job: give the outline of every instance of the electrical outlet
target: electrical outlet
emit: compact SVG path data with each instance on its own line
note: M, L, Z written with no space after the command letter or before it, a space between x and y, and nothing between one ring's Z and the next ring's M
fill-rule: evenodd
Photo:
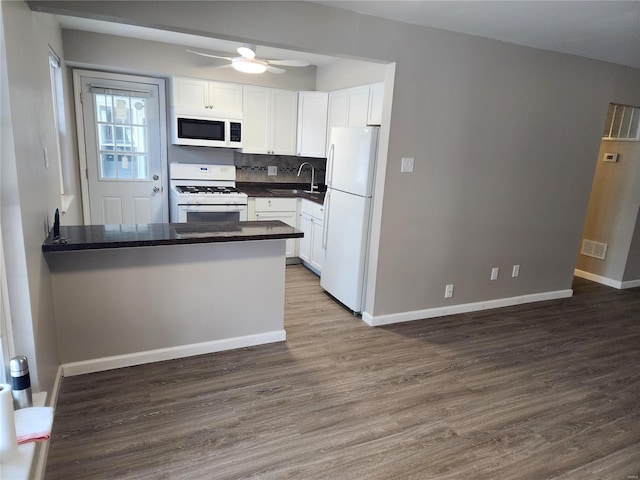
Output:
M401 172L408 173L409 173L413 172L414 168L414 158L412 157L404 157L402 158L401 167Z
M277 166L268 166L268 176L277 176Z
M491 271L491 280L497 280L498 278L499 272L499 268L497 267L493 267Z
M451 298L453 295L454 285L452 284L447 284L445 288L445 298Z
M512 273L512 277L514 278L519 276L520 265L513 265Z

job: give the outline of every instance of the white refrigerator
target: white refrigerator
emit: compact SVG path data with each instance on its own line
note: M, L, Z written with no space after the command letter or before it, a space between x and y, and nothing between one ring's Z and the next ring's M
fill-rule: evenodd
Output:
M321 273L321 286L331 295L354 312L359 313L363 311L373 188L378 137L378 127L333 127L330 134L331 145L327 163L324 229L323 241L326 251Z

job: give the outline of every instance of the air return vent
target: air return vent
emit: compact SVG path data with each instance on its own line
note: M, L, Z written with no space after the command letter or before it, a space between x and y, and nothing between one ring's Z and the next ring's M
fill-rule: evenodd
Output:
M606 256L607 244L591 240L583 239L581 254L593 257L604 260Z

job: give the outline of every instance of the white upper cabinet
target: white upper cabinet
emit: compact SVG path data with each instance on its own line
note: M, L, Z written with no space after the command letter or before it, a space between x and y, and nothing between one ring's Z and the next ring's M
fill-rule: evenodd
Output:
M384 83L382 82L370 86L369 91L369 97L368 110L367 125L381 125L382 117L382 110L384 94Z
M328 96L327 92L307 91L299 92L298 103L298 113L297 117L298 121L297 132L297 152L298 156L325 158L327 130Z
M190 113L194 115L212 115L212 111L219 112L232 112L237 113L242 112L243 107L242 94L243 96L242 85L181 77L172 77L171 102L171 107L178 108L184 113Z
M378 84L367 85L329 92L328 105L327 136L326 150L328 151L330 144L330 136L331 128L336 127L377 125L381 125L382 107L384 88L384 83L376 83Z
M273 106L272 115L272 134L273 142L272 153L283 155L296 155L297 121L297 105L298 97L297 92L286 90L278 90L272 89L272 102Z
M293 91L251 86L243 86L243 152L248 153L286 155L296 155L297 117L297 92Z
M335 127L343 127L347 126L348 110L348 99L347 90L337 90L329 93L328 98L328 132L328 136L330 132L330 128Z
M366 126L367 124L369 97L369 86L362 86L348 89L348 106L347 127L353 127Z
M243 151L250 153L267 153L271 148L271 143L269 139L269 129L267 119L270 113L270 89L259 87L244 86L243 89Z

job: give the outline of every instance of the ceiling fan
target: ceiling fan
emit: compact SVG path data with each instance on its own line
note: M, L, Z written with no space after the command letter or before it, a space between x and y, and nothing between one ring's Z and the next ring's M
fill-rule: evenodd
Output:
M256 46L252 44L244 44L236 50L240 56L236 57L231 57L219 56L196 51L187 49L188 52L207 57L227 60L231 63L223 67L231 67L238 71L245 73L258 74L263 73L266 71L276 74L281 74L285 72L285 69L273 66L274 65L297 67L306 67L310 63L300 60L269 60L256 58Z

